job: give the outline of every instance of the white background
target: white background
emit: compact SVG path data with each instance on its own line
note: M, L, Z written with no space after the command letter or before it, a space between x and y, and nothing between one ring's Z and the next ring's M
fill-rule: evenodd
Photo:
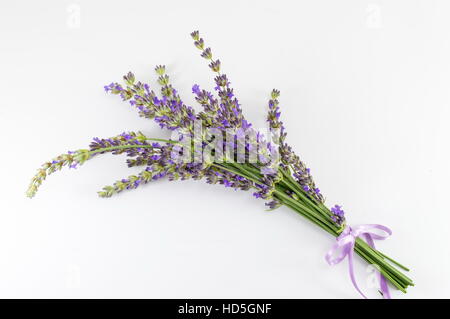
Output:
M41 163L65 151L87 147L92 137L110 137L127 130L141 130L150 136L167 137L153 122L140 118L132 107L103 92L103 85L118 80L130 70L156 88L154 65L164 64L187 104L194 105L191 87L195 82L212 90L212 75L188 34L198 28L228 75L248 117L258 128L264 125L269 93L275 87L281 90L280 101L289 141L309 166L330 207L338 202L345 209L349 224L376 223L390 227L394 233L388 241L376 243L380 249L410 267L416 284L406 295L393 291L394 298L450 298L450 215L448 207L449 173L450 38L449 1L176 1L45 1L2 1L0 5L0 126L1 130L0 297L142 297L359 298L348 277L346 262L333 267L327 265L323 257L334 241L329 235L286 208L266 213L263 201L253 199L251 194L193 181L177 182L159 181L109 199L98 199L96 190L136 171L126 167L124 157L104 155L76 170L65 170L48 178L33 201L24 197L29 180ZM358 283L370 296L377 297L376 289L367 285L366 265L358 260Z

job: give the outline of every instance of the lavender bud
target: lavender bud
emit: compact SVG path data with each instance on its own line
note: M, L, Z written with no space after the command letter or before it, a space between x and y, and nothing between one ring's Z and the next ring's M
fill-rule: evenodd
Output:
M155 67L155 70L158 75L162 76L165 72L165 66L163 65L159 65Z
M209 65L210 68L215 72L219 72L220 70L220 60L215 60L217 61L212 61Z
M212 59L212 53L210 48L208 48L204 50L201 54L202 57L209 60Z
M161 75L158 79L158 83L161 85L165 86L169 84L169 76L167 75Z
M271 98L274 100L278 98L280 94L280 91L275 89L273 89L271 93Z
M128 74L124 76L123 77L126 83L131 86L133 85L135 81L135 77L133 73L132 72L128 72Z
M204 40L202 38L198 39L198 40L194 42L194 44L198 49L203 50L204 48Z
M194 31L190 34L194 41L195 39L195 41L199 40L199 31Z

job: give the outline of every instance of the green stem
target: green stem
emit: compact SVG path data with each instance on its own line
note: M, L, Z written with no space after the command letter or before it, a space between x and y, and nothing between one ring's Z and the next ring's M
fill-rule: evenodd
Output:
M404 266L398 262L394 260L386 255L379 251L375 251L383 257L390 261L391 262L396 265L400 268L406 271L410 271L410 269Z
M290 179L288 172L283 172L284 179L275 186L274 195L279 200L285 205L300 214L326 231L335 237L339 235L339 229L327 219L329 212L325 205L314 202L300 191L297 184ZM401 268L406 270L407 268L369 246L365 242L358 238L355 243L355 252L366 261L371 264L377 265L380 273L398 289L405 292L407 287L413 284L412 280L388 263L385 258ZM218 164L211 164L221 169L226 170L243 177L255 183L260 183L261 174L254 167L244 164L234 164L230 163ZM301 200L296 200L286 193L286 188L299 196Z

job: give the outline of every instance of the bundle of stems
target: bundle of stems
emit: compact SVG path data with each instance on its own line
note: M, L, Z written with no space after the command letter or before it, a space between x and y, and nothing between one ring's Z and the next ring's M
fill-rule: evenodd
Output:
M338 237L344 229L345 224L339 227L329 219L334 215L325 205L304 194L301 187L292 176L290 169L278 169L284 178L275 186L274 196L284 205L290 208L324 230L333 236ZM405 293L408 286L414 286L413 281L393 265L397 266L405 271L409 271L409 269L381 252L369 246L364 240L357 238L355 244L355 252L364 260L371 265L375 265L378 271L394 286L401 291ZM256 183L261 183L261 176L259 169L250 164L232 163L222 163L218 164L212 164L215 166L246 178ZM289 196L293 193L298 196Z

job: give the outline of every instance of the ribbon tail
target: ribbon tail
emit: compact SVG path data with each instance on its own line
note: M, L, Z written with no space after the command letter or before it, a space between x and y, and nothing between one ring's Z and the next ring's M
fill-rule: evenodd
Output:
M350 251L348 252L349 270L350 277L353 284L355 288L360 294L364 299L368 299L367 298L362 292L359 288L357 284L354 272L353 263L354 249L354 245L353 243L350 247Z
M383 276L379 270L375 270L379 273L379 277L380 289L382 293L384 299L391 299L390 293L387 282L386 278ZM364 238L368 244L368 245L374 249L375 249L375 245L373 239L371 235L367 233L363 233Z
M379 272L380 278L380 288L384 299L391 299L391 298L387 282L386 278Z

